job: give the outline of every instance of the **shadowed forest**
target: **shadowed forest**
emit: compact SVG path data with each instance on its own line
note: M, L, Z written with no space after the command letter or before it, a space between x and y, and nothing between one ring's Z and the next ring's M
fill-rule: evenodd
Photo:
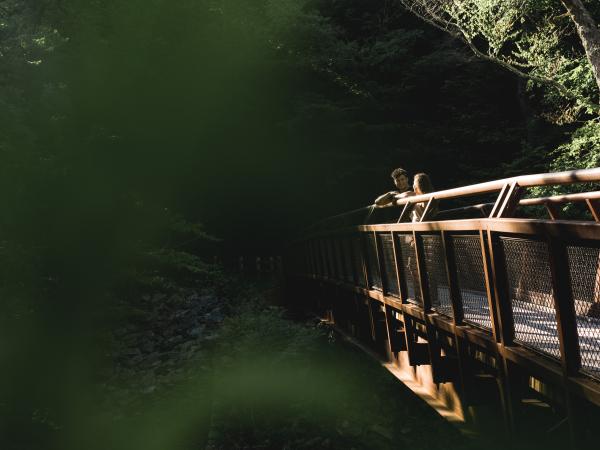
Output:
M459 0L464 10L444 10L444 2L401 0L0 0L0 298L0 444L4 449L183 448L404 448L415 444L423 420L467 449L459 434L412 398L381 409L379 399L390 397L386 382L371 396L363 394L374 366L341 384L339 374L361 357L335 340L331 331L315 323L293 323L277 305L281 287L276 280L248 281L226 272L215 260L244 255L281 255L286 245L307 226L325 217L372 204L376 196L391 189L390 171L396 167L429 174L437 190L521 174L600 166L600 56L592 54L569 13L570 0ZM596 24L600 19L600 2L579 1ZM393 426L395 414L413 416L405 427ZM364 408L374 412L368 425L358 426ZM433 439L426 448L445 448L443 440ZM356 403L344 404L351 392L359 392ZM290 390L283 378L303 389Z

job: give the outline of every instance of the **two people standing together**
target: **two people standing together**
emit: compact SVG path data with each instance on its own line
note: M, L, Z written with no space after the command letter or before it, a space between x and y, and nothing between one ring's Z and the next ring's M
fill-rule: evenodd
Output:
M393 182L397 189L383 194L376 198L374 204L378 207L385 207L392 206L395 201L406 197L424 194L434 192L434 188L428 175L424 173L418 173L414 175L412 190L410 189L409 180L409 175L407 171L401 168L396 168L391 174ZM411 213L412 221L415 222L421 221L426 205L423 203L416 203Z

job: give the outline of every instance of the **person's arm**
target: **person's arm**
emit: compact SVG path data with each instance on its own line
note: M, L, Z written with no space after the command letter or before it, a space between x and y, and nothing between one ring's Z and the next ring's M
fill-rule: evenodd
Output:
M384 194L383 194L375 199L374 203L376 206L381 207L386 206L390 204L394 198L394 196L398 194L398 192L396 191L391 191Z
M412 196L415 196L416 194L414 191L410 190L400 193L396 192L394 196L393 200L400 200L400 199Z

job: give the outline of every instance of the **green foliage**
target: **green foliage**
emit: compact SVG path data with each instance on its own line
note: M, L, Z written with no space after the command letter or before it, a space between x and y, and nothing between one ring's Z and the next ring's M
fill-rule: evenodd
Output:
M545 170L552 171L560 171L600 167L600 125L598 120L591 120L584 123L569 136L569 140L552 151L547 153L542 161L546 164ZM575 186L562 186L533 188L529 191L531 196L548 196L576 192L594 191L600 189L599 183L586 183ZM591 219L589 211L584 204L571 204L561 205L560 209L564 218L586 218ZM535 156L535 151L530 153Z
M381 449L413 446L431 448L470 448L470 443L438 417L375 362L344 342L338 341L338 336L327 327L291 322L277 308L261 306L260 302L245 301L245 306L223 324L216 349L220 357L215 364L212 442L216 448L278 448Z
M405 5L430 22L463 40L477 55L496 62L515 73L528 78L532 87L540 88L546 92L544 97L549 117L557 123L574 122L581 114L590 113L596 115L600 111L597 107L599 93L590 62L587 58L582 43L578 38L574 23L559 0L464 0L449 2L434 0L402 0Z
M600 121L596 120L587 121L573 133L571 137L571 141L558 147L552 154L553 158L550 168L554 171L568 170L582 168L594 168L600 166Z

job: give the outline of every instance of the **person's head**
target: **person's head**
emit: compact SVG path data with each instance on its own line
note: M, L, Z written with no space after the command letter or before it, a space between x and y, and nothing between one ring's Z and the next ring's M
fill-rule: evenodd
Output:
M433 192L434 190L432 183L428 175L424 173L419 173L414 176L413 187L414 192L418 195L429 193Z
M401 168L396 168L391 174L392 179L395 185L399 191L403 192L409 190L409 182L408 175L407 171Z

